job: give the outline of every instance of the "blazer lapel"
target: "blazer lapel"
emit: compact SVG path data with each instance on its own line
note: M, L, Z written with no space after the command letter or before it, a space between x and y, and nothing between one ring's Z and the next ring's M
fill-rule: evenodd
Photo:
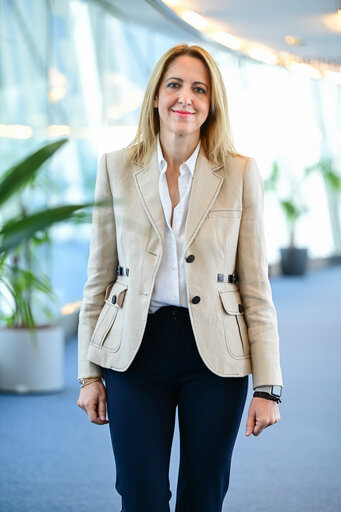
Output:
M214 166L209 162L201 147L197 160L193 177L190 197L185 228L184 247L184 252L192 242L205 218L205 215L217 197L221 188L224 178L218 174L214 174L223 166ZM147 215L163 247L165 232L165 224L164 213L159 194L159 172L157 160L157 152L154 151L148 164L145 166L138 164L138 169L134 174L135 182L138 192Z
M142 202L143 206L150 221L163 247L165 226L164 213L159 194L159 179L160 173L157 161L157 152L154 150L149 162L146 166L139 165L138 170L134 173L135 183Z
M184 245L184 254L198 232L207 212L216 199L218 195L224 180L222 176L214 173L223 166L213 166L206 157L201 147L199 153L197 160L193 177L191 192L185 228Z

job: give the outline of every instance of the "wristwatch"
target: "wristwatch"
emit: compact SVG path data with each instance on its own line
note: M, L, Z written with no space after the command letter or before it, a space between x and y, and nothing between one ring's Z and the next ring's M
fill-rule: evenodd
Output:
M282 393L282 386L274 385L276 386L271 386L271 389L270 394L275 397L280 398Z
M255 389L255 393L254 391L253 397L258 397L267 399L275 401L278 403L281 403L280 396L281 398L282 390L282 386L275 385L273 386L269 385L271 386L260 386L256 388Z
M81 388L85 385L85 381L88 379L93 379L91 378L95 379L98 378L98 379L100 378L102 382L103 384L103 382L102 378L98 376L99 377L90 377L82 378L78 378L78 382L79 382Z

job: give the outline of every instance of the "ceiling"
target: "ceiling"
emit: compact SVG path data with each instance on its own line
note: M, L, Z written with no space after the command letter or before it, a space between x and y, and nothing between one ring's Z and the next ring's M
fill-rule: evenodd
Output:
M165 0L165 3L176 8L189 9L219 24L222 29L235 36L248 40L261 43L277 51L289 51L305 59L319 60L330 63L341 64L341 15L337 14L337 0L224 0L184 0L178 1ZM300 38L303 44L299 46L288 46L283 38L288 35Z
M182 11L191 10L205 18L209 26L208 32L212 32L212 26L215 30L224 31L251 44L262 45L277 52L285 52L296 55L305 62L318 61L326 63L340 71L341 67L341 15L337 14L338 0L196 0L94 0L98 3L109 5L125 16L148 26L153 30L166 31L172 21L174 29L196 31L181 19ZM301 40L301 44L296 46L290 46L284 41L285 36L293 36Z

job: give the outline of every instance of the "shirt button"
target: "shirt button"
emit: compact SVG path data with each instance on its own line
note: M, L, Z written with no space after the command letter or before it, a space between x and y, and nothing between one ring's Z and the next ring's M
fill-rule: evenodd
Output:
M201 299L199 296L194 296L192 299L192 303L195 304L199 303Z
M195 257L194 255L190 255L186 257L186 261L189 263L193 262L195 258Z

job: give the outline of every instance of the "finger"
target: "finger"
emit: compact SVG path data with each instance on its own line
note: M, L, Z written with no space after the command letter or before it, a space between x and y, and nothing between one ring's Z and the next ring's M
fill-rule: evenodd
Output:
M256 425L254 429L253 430L253 435L255 436L259 436L266 427L264 425L258 424L256 422Z
M99 408L97 400L96 402L91 402L88 406L86 411L88 415L90 422L91 422L98 425L103 425L109 423L109 422L105 417L105 412L104 415L104 419L101 418L99 412Z
M94 423L98 420L97 405L97 404L93 402L89 404L88 405L86 411L89 418L90 422Z
M250 435L253 431L255 424L255 418L254 414L250 413L249 413L246 425L246 436L250 436Z
M93 423L97 425L104 425L109 423L109 421L108 420L104 420L104 421L99 418L97 418Z
M103 421L106 421L106 399L104 398L100 398L99 401L98 414L99 418Z
M260 435L265 428L269 426L270 423L269 422L266 418L257 418L255 427L253 430L253 434L256 436Z
M77 401L77 406L82 409L86 412L86 410L84 402L80 400Z

